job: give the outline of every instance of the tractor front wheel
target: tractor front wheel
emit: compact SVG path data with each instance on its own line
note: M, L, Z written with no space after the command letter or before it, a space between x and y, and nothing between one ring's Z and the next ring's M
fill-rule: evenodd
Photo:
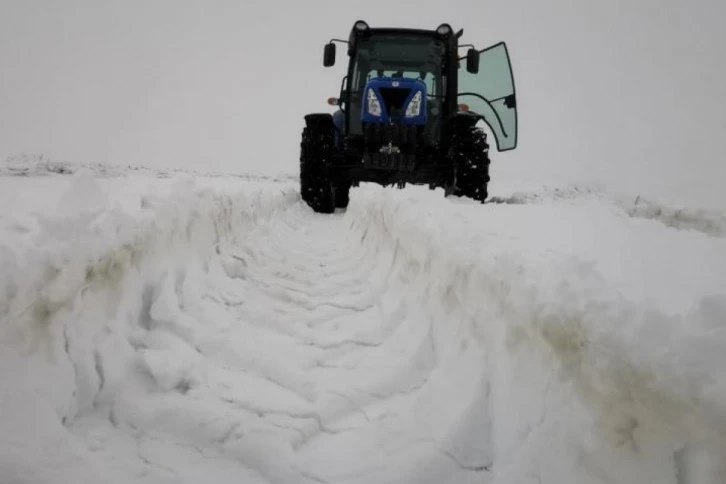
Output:
M484 203L488 195L488 184L490 180L489 171L490 162L488 145L485 132L467 119L462 119L454 125L452 135L450 156L453 163L455 180L454 185L454 195L467 197L480 202Z
M336 206L335 188L328 172L331 164L334 144L333 124L320 121L316 122L308 122L302 133L300 164L300 181L301 197L316 213L334 213Z

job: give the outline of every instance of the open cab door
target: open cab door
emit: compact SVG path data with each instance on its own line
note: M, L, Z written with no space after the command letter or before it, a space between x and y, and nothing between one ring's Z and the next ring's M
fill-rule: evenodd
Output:
M516 148L517 142L517 115L516 96L512 68L506 44L502 42L479 51L480 57L478 73L471 73L467 71L466 62L461 63L458 71L459 81L458 102L468 105L471 111L482 116L491 129L496 139L498 151L507 151Z

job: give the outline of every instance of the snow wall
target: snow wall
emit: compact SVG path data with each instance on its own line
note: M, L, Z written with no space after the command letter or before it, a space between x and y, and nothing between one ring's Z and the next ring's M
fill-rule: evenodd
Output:
M588 265L569 258L529 258L514 247L508 249L463 228L452 204L443 203L439 194L409 196L406 192L363 186L354 192L345 217L351 238L392 255L390 273L406 291L410 308L417 304L434 322L424 335L431 340L436 358L429 378L414 390L420 394L410 414L428 417L453 459L462 466L487 464L495 483L530 482L576 483L601 482L717 483L726 480L720 457L726 454L726 390L719 372L726 367L724 322L726 305L721 297L707 298L686 317L674 317L625 301ZM57 214L16 227L15 239L0 248L1 371L3 392L2 414L34 415L33 421L3 419L0 433L11 438L16 454L4 455L0 467L18 469L18 481L34 472L34 462L22 462L42 447L52 448L58 475L76 475L79 482L92 482L104 473L82 460L83 452L66 436L63 426L94 406L109 404L125 382L128 365L146 365L153 377L158 366L152 349L138 353L134 334L154 327L175 326L178 333L195 331L173 303L176 294L194 293L196 279L213 266L222 246L237 244L279 210L304 210L294 188L279 185L243 193L196 188L191 181L173 181L168 194L142 197L134 210L109 204L91 175L80 174L60 201ZM195 382L182 370L168 373L177 377L156 383L169 389ZM37 477L37 482L52 482L52 476Z

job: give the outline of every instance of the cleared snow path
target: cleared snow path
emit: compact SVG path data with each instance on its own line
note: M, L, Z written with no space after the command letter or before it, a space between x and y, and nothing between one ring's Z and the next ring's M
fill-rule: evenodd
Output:
M111 408L75 421L70 430L90 441L113 463L136 457L140 475L148 471L148 483L167 477L169 482L198 482L199 476L218 474L221 458L260 474L260 482L389 482L410 478L410 482L481 482L492 460L488 434L484 355L474 347L462 350L462 359L447 369L437 361L437 342L432 331L436 316L427 313L409 282L392 274L394 251L349 230L347 218L318 216L299 204L277 214L248 233L239 244L220 247L220 253L204 271L166 277L148 294L148 315L141 314L148 333L138 335L136 383L128 384L117 394ZM447 393L443 402L430 401L414 419L409 413L414 403L426 398L420 392L435 370ZM233 464L227 479L240 478Z
M1 218L0 365L0 480L4 483L107 482L168 483L578 483L716 484L726 477L726 378L726 240L696 231L674 230L660 223L629 217L619 202L590 192L559 196L537 193L526 204L498 203L484 207L416 188L399 191L367 186L354 190L348 212L328 216L315 214L299 201L294 183L158 180L144 177L95 180L83 172L70 182L28 180L5 204L34 203L28 193L64 190L50 206ZM502 192L496 200L504 202L519 198Z

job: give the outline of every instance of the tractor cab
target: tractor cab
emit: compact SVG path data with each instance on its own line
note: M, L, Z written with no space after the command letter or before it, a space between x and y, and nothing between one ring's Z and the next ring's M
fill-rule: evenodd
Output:
M443 24L434 30L371 28L362 20L354 24L347 42L349 59L348 71L342 83L340 96L333 101L341 109L335 116L337 129L346 136L363 137L366 127L378 125L418 126L424 135L423 141L432 145L439 142L441 135L441 118L448 118L462 109L476 113L488 124L495 136L501 151L514 148L516 144L516 104L513 79L508 53L504 42L482 50L476 50L472 45L458 45L463 29L455 34L449 24ZM335 42L345 42L334 39L325 46L324 66L329 67L335 64ZM470 47L465 57L458 57L461 47Z
M350 61L347 89L341 97L347 102L343 107L347 129L345 134L354 136L363 135L365 130L387 125L403 126L415 131L426 132L431 137L439 138L432 121L442 113L440 105L444 98L443 85L443 72L446 47L443 41L427 33L415 32L382 32L359 37L356 42Z

